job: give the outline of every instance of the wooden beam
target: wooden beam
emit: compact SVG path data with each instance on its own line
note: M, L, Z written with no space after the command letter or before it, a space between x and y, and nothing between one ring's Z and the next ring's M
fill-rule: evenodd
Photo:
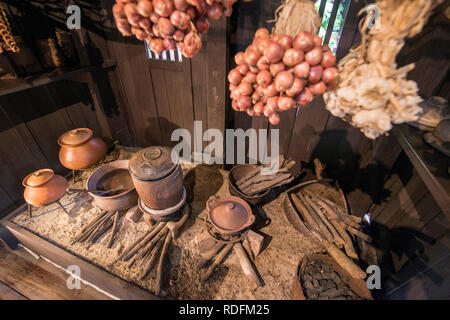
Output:
M3 225L11 231L14 235L22 244L38 254L44 259L57 266L65 270L70 266L75 265L80 268L80 277L83 281L83 283L96 289L107 296L111 299L154 300L159 298L152 294L107 272L92 264L43 239L19 226L10 221L3 221Z

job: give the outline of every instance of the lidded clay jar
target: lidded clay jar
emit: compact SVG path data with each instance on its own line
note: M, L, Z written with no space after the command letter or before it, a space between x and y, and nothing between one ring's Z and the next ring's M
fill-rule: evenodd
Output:
M182 200L183 194L183 180L182 171L176 154L170 147L157 146L153 146L142 150L133 155L129 163L129 169L137 192L140 198L147 207L156 210L162 210L176 206Z
M65 193L68 186L67 180L62 176L54 174L53 170L49 169L40 169L30 174L24 178L22 183L25 187L24 198L27 203L35 207L44 206L59 200Z
M106 156L107 150L106 143L101 139L97 137L93 137L93 133L91 129L87 128L77 128L64 133L58 139L58 143L61 147L59 154L59 159L62 165L67 168L73 170L80 170L88 168L99 162Z
M208 218L217 230L217 231L223 235L232 235L240 233L250 226L255 222L255 218L249 205L243 200L237 197L231 196L229 197L214 199L209 199L207 203L208 213Z

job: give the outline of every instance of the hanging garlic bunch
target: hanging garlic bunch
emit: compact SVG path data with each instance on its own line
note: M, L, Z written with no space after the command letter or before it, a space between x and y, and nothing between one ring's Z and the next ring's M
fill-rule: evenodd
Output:
M376 4L380 12L379 23L372 28L367 27L374 21L371 15L366 16L360 23L359 28L362 35L361 44L340 61L338 65L340 81L335 90L324 94L326 108L335 116L342 118L361 130L369 138L374 139L390 130L393 124L415 121L422 110L418 103L422 101L421 97L417 94L418 90L417 84L413 81L406 79L407 73L415 67L413 63L398 69L395 60L398 53L404 45L406 37L412 37L421 31L432 11L443 0L412 0L408 1L396 0L377 0ZM366 7L359 14L370 9Z

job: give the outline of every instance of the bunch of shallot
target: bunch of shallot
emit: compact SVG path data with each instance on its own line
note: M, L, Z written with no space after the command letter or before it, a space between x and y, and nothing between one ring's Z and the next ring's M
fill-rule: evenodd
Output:
M237 111L246 111L248 115L253 116L263 115L269 118L269 122L274 125L279 123L280 119L278 112L288 110L300 106L304 106L311 102L314 96L321 95L327 91L335 89L338 79L338 71L336 67L336 58L327 45L322 46L322 39L318 36L306 31L301 31L293 38L289 36L276 34L270 36L267 29L261 28L256 31L253 42L244 52L240 52L235 55L236 67L229 72L228 77L233 109Z
M117 26L122 35L127 36L135 35L137 39L147 41L151 50L159 55L164 50L171 50L179 48L184 56L188 58L194 57L200 50L202 46L201 40L198 33L203 33L207 31L209 27L208 19L217 20L223 15L230 16L232 11L231 6L238 0L116 0L116 4L113 7L113 12Z

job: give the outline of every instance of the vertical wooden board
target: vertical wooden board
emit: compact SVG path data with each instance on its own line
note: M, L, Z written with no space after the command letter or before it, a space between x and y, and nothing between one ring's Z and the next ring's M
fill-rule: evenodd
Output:
M202 121L203 128L208 129L207 114L207 93L206 88L207 76L205 63L206 57L206 46L203 46L199 53L195 57L191 59L187 59L191 63L191 73L193 105L194 109L195 120ZM186 60L184 56L182 60ZM207 38L207 35L204 37Z
M91 108L91 106L85 104L80 102L67 107L65 109L74 127L77 128L87 127L93 130L95 136L101 136L101 131L95 112Z
M316 98L307 106L298 108L289 145L289 149L288 156L293 158L298 162L308 162L312 161L312 157L321 139L322 133L326 125L329 115L328 111L325 110L324 103L322 98Z
M297 109L285 111L279 113L280 117L280 123L277 125L269 125L268 146L267 145L268 154L271 154L272 136L272 129L279 129L279 142L278 140L279 148L279 154L287 155L289 151L289 145L293 130L295 122L296 117Z
M441 238L449 235L450 227L450 223L448 219L444 213L443 212L439 212L438 214L429 221L426 224L420 231L423 233L428 235L436 240L442 239ZM449 254L450 252L450 247L448 249L447 247ZM431 195L430 198L432 198Z
M155 102L158 112L158 118L160 127L161 135L161 140L162 144L170 146L172 145L171 138L171 132L180 127L172 121L172 116L169 101L168 99L169 93L166 82L165 73L164 69L154 68L150 68L151 77L152 83L154 90Z
M4 189L1 182L0 183L0 219L8 214L13 210L17 208L17 206L15 202ZM3 172L4 167L2 166L2 162L0 158L0 168Z
M58 137L66 131L73 129L73 125L64 109L62 109L47 115L28 122L27 125L31 133L35 138L37 143L46 156L55 172L60 173L65 171L68 169L63 168L59 161L59 150L60 148L57 142Z
M206 88L207 92L207 108L208 128L213 128L218 129L223 132L225 128L225 98L226 86L226 55L227 45L225 40L226 38L226 20L222 18L214 21L210 21L210 27L208 31L208 41L203 45L206 45L206 64L208 79Z
M164 70L164 77L167 93L166 99L168 100L171 117L171 122L176 126L180 128L184 128L189 130L192 138L193 134L193 124L194 118L192 100L192 93L190 77L190 65L188 61L184 59L182 72L168 70ZM172 131L166 133L171 135Z
M136 135L136 143L140 146L147 146L161 143L161 136L160 127L158 119L158 114L153 93L154 92L150 75L147 66L144 45L140 42L131 44L120 44L118 55L122 55L118 64L119 73L118 74L122 83L128 104L131 112Z

